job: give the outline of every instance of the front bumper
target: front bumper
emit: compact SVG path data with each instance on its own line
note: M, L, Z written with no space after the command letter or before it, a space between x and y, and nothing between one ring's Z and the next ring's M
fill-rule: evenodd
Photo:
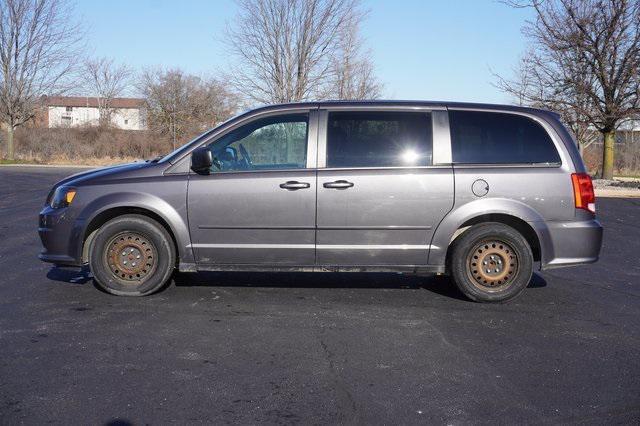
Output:
M542 240L546 242L543 245L543 256L542 269L549 269L561 267L592 263L598 260L602 244L603 234L603 229L600 223L595 219L561 222L546 222L546 228Z
M53 209L46 205L40 213L38 231L44 249L38 256L40 260L60 265L71 266L82 266L82 261L81 251L83 238L83 223L72 216L71 208Z

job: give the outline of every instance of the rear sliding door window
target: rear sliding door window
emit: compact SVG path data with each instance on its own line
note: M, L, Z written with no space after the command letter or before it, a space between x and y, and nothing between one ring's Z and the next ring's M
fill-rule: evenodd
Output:
M528 117L513 114L469 111L450 111L449 115L452 143L452 155L454 163L463 164L560 164L560 158L555 146L548 134L542 126Z
M327 167L341 168L362 167L404 167L427 166L432 163L432 125L430 113L398 112L330 112L328 119L327 142Z

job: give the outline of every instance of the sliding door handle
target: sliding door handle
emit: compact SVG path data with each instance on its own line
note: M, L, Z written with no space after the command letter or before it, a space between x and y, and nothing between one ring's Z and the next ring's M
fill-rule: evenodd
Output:
M339 189L347 189L354 186L354 183L346 181L347 180L336 180L338 181L322 183L324 188Z
M292 181L288 181L279 185L280 188L292 191L295 190L310 188L310 184L305 182Z

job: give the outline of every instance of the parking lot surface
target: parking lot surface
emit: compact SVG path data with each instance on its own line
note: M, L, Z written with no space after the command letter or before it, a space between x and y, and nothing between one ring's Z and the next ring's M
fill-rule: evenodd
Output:
M52 183L78 170L2 167L0 171L0 424L53 424L274 423L352 424L477 423L638 423L640 419L640 199L599 199L597 208L606 233L601 261L593 265L538 273L522 296L508 304L486 305L468 302L442 277L425 278L388 274L296 274L214 273L178 276L177 283L161 293L141 299L110 296L93 287L90 277L73 270L57 269L38 261L37 214Z

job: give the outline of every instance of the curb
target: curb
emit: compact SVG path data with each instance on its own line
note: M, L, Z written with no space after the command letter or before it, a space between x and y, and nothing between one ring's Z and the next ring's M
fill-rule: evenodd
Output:
M640 190L624 190L602 189L595 189L596 200L598 198L640 198Z
M82 165L72 164L68 165L48 164L0 164L0 169L1 167L14 168L21 168L25 167L30 168L79 168L77 169L84 168L93 168L104 167L106 166L90 165Z

